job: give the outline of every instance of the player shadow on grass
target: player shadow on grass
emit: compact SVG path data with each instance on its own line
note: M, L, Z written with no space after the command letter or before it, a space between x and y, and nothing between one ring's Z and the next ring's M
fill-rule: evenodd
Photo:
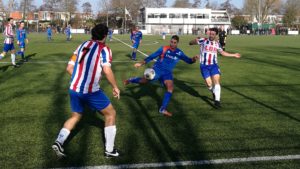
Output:
M184 156L190 159L207 159L205 154L202 150L203 148L199 141L199 137L197 137L197 132L191 125L185 114L181 104L174 98L172 99L173 105L173 109L177 111L171 118L165 117L157 112L161 102L164 93L156 90L162 86L150 84L148 85L140 85L126 88L126 93L122 95L128 96L134 98L124 100L129 109L126 111L133 112L130 117L134 120L130 124L136 129L143 134L137 137L141 137L145 140L142 147L151 147L152 152L158 161L162 162L164 161L169 162L170 160L174 162L181 161L181 157ZM132 141L134 134L133 134L123 139L124 144L130 152L130 154L143 154L134 148L140 143ZM158 105L157 107L156 116L153 116L153 106L146 105L142 99L139 98L143 96L150 96L155 103L156 101ZM179 140L184 145L192 145L194 149L187 148L182 150L176 149L173 145L175 140ZM127 156L124 162L130 162L135 160L135 156ZM187 168L183 166L177 166L173 168ZM172 138L168 137L172 134ZM164 132L169 131L169 134ZM179 141L175 141L175 144Z
M14 66L10 64L10 65L1 66L0 69L0 71L5 72L7 71L9 67Z
M174 78L174 86L178 87L181 90L185 92L194 97L197 97L201 99L209 105L214 108L216 108L213 103L214 100L213 99L206 96L200 95L195 89L190 86L186 84L187 82Z

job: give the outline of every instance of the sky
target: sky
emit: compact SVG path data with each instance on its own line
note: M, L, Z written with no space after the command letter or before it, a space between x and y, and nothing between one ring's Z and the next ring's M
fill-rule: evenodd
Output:
M100 6L99 5L100 0L80 0L80 2L78 8L80 11L81 9L81 5L86 2L90 2L92 4L93 10L94 12L99 10ZM231 0L231 1L236 7L241 8L243 6L244 0ZM38 7L42 4L43 0L34 0L36 6L38 6ZM166 5L168 6L172 6L173 5L175 0L167 0L167 4ZM212 0L210 1L214 1L218 3L219 4L223 3L226 0ZM4 4L7 5L8 1L9 0L3 0ZM204 4L202 3L207 1L206 0L202 0L203 2L201 3ZM190 0L191 3L194 0ZM21 1L19 0L18 0L16 1Z

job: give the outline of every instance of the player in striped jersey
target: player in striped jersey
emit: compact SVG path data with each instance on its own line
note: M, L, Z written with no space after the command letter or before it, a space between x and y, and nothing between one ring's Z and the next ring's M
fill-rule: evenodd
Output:
M173 80L173 70L179 61L182 60L188 64L192 64L196 62L197 58L197 57L190 58L184 54L184 52L180 50L177 46L179 42L179 36L175 35L171 37L170 44L169 46L164 46L158 49L157 51L150 55L142 61L140 63L136 63L134 66L138 68L148 63L156 58L158 58L153 66L153 68L155 72L155 77L150 81L154 81L158 80L163 84L164 84L167 89L167 91L165 92L162 104L158 112L166 116L172 116L171 112L167 111L167 107L171 99L174 87ZM149 82L145 77L134 77L132 78L128 78L130 79L124 81L124 85L127 85L131 83L141 84L145 84Z
M0 55L0 61L10 50L11 54L11 58L12 64L15 68L19 67L19 65L17 65L15 60L16 60L15 52L14 41L13 23L13 18L9 18L7 19L8 23L5 27L4 33L3 33L5 36L3 52Z
M105 74L113 89L113 96L119 99L120 95L120 91L118 87L113 73L111 67L112 57L112 53L109 47L105 45L108 29L104 24L97 24L92 30L92 39L81 44L74 53L67 67L67 72L72 75L70 89L69 89L71 108L73 113L71 117L65 122L63 127L60 131L58 136L55 142L52 146L53 149L59 157L65 157L64 151L62 146L69 135L71 131L80 120L83 114L84 104L95 110L99 111L104 115L105 121L104 136L105 134L105 157L118 157L119 155L118 151L114 147L114 142L116 134L116 127L115 122L116 116L116 112L109 99L100 88L99 84L102 72Z
M22 59L22 60L26 62L25 53L24 54L25 50L25 42L27 43L29 42L27 36L26 31L24 27L25 27L25 25L24 21L21 21L20 24L19 30L18 28L16 32L17 36L17 44L19 45L20 49L21 50L16 53L20 55L21 55Z
M219 68L217 60L217 57L218 51L222 56L239 58L241 57L239 53L234 54L223 51L222 47L218 41L217 42L216 38L218 34L218 29L216 28L212 28L210 29L209 30L209 38L198 38L194 40L190 41L190 45L200 45L200 67L202 76L205 80L206 84L208 88L212 93L215 101L214 102L216 108L220 108L221 107L220 100L221 95L220 76L221 74Z

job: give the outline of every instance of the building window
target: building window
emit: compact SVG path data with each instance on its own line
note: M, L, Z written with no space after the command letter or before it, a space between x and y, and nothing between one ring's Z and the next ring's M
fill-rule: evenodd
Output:
M188 14L182 14L182 18L188 18Z
M154 18L154 14L153 13L149 13L148 16L148 18Z
M175 18L175 14L171 13L169 14L169 18Z
M161 15L160 13L160 18L167 18L167 14L163 13Z

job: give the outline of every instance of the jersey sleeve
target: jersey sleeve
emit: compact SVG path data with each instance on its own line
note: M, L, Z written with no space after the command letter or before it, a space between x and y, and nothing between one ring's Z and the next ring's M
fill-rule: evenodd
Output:
M17 29L16 32L17 40L20 41L21 40L20 33L21 33L20 30Z
M146 58L144 60L146 64L150 62L152 60L156 58L162 54L163 52L163 47L160 47L157 51L153 53Z
M109 67L111 66L112 58L112 52L110 48L108 47L104 47L101 52L100 54L101 60L101 66L109 66Z
M205 40L207 39L205 38L199 38L201 39L197 39L198 46L199 45L203 45Z
M193 64L194 63L193 59L190 58L183 53L185 52L180 51L180 53L179 58L185 62L189 64Z
M77 59L77 55L73 54L70 59L68 63L70 65L75 65L76 59Z

